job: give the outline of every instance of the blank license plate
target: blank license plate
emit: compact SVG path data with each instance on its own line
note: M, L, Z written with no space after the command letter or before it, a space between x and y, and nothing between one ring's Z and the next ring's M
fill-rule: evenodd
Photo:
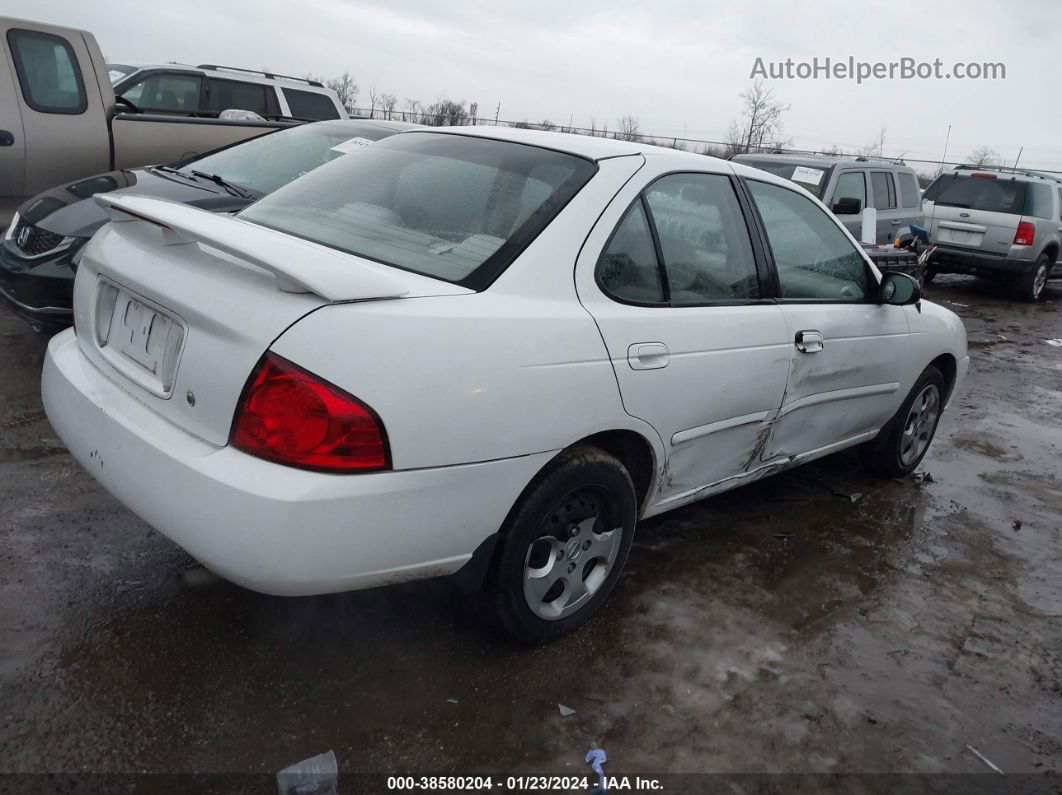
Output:
M946 242L964 245L975 246L980 245L982 241L983 233L978 231L961 230L946 228L941 228L938 237L940 242Z
M168 395L172 388L184 333L182 324L163 309L110 283L107 288L114 292L114 303L103 351L115 366L133 380L160 394Z

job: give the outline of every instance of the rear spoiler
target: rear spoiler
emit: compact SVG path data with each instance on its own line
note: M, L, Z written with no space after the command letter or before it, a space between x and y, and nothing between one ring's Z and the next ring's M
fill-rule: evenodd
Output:
M141 196L117 196L98 194L94 197L114 222L144 221L161 228L164 245L203 244L264 269L274 275L279 290L296 293L314 293L331 302L393 298L397 298L410 292L408 285L386 273L382 265L238 219L166 200Z

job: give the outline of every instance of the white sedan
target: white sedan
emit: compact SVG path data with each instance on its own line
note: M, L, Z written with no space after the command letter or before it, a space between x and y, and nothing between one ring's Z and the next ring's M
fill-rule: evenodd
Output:
M450 573L478 587L502 629L528 643L552 639L582 624L606 600L625 562L637 521L857 444L880 471L896 476L912 472L928 449L942 411L959 387L969 366L963 324L953 313L920 298L916 283L901 274L880 275L845 229L810 195L785 179L716 159L629 142L514 129L464 127L405 132L352 153L297 180L230 218L152 198L101 196L113 219L83 251L75 287L75 327L52 339L43 373L43 397L50 421L77 459L118 499L217 573L256 591L292 595L343 591Z

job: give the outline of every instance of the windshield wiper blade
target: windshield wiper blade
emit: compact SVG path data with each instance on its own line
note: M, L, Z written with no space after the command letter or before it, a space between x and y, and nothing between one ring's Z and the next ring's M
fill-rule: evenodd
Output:
M203 178L213 182L223 188L227 190L234 195L247 199L253 199L252 195L245 189L240 186L233 183L229 182L217 174L209 174L195 169L190 172L195 176Z

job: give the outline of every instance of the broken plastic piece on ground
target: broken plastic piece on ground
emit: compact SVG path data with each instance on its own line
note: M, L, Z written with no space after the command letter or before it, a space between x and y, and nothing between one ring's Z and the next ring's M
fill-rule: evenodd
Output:
M1050 345L1056 347L1062 347L1062 339L1046 339L1045 342Z
M607 787L604 776L604 771L602 766L607 760L607 756L604 749L597 748L592 746L586 755L585 759L586 763L590 764L593 770L599 777L599 784L593 788L590 792L603 792L607 791Z
M997 773L1002 774L1003 771L975 748L968 744L965 747L972 752L977 758Z
M935 483L933 476L928 472L920 472L915 474L914 478L917 483L921 483L930 484Z
M561 717L567 717L573 715L576 711L573 709L562 704L558 703L558 707Z
M862 493L855 492L849 495L850 500L854 503L858 501L863 497Z
M450 703L457 704L459 703L458 699L450 698L446 700Z
M277 773L278 795L337 795L338 766L334 752L330 751L296 763Z

